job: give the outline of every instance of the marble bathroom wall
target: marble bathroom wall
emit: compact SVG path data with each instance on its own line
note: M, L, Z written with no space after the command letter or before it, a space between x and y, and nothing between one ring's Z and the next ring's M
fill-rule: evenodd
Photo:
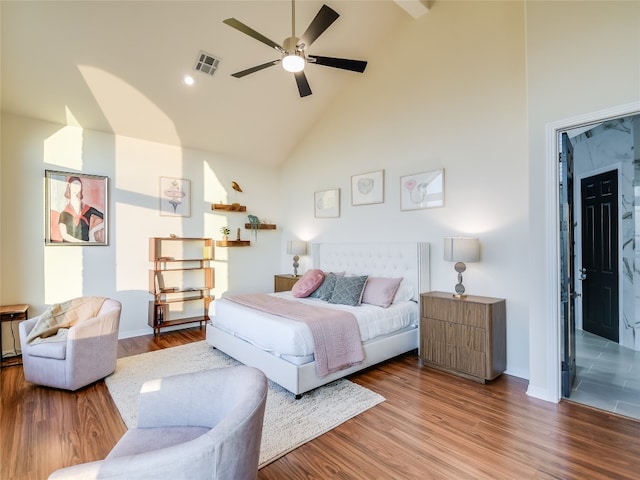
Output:
M640 267L640 115L603 122L572 137L571 141L574 151L574 174L576 189L574 196L577 202L575 208L579 209L580 188L578 179L604 172L616 168L620 169L618 192L620 196L619 209L622 245L621 266L621 280L620 345L640 351L640 273L636 266ZM578 257L575 265L578 271L581 267ZM575 231L580 233L580 225Z

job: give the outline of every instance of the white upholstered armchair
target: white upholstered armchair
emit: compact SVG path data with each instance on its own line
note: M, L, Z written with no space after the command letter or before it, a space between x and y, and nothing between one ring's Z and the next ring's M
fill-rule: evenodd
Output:
M129 429L104 460L61 469L51 475L48 480L73 479L170 479L255 480L257 476L263 423L267 392L267 379L261 371L248 366L234 366L172 376L148 381L141 387L137 427Z
M95 317L83 320L70 327L64 341L31 344L27 342L28 336L37 323L40 317L35 317L20 323L19 328L25 379L31 383L74 391L100 379L112 373L116 368L118 334L121 306L120 302L106 298Z

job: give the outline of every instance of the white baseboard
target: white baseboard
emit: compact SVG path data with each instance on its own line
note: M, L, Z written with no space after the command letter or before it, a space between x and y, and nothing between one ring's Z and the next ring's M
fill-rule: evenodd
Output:
M526 393L529 396L550 402L556 403L560 402L558 398L554 398L551 391L548 389L541 388L529 385Z
M523 369L517 369L507 368L505 372L505 374L516 377L526 380L530 380L529 379L528 371L527 371Z

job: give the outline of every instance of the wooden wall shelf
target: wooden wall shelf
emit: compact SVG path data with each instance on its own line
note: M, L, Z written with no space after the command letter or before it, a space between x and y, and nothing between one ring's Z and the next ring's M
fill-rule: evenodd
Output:
M211 209L214 210L218 210L236 212L246 212L246 206L235 203L233 204L212 204Z
M269 224L261 223L257 226L257 229L265 230L275 230L277 225L273 224ZM248 229L252 229L250 230L256 229L253 225L249 223L245 223L245 228Z
M239 247L250 246L250 241L242 240L220 240L222 241L217 241L215 242L217 247Z

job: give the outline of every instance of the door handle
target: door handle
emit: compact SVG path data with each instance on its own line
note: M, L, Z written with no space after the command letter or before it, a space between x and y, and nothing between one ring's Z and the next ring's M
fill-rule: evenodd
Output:
M581 297L581 293L579 293L575 291L574 291L570 293L571 298L576 299L574 298Z
M580 275L579 280L586 280L587 278L587 269L585 268L581 268L580 271Z

